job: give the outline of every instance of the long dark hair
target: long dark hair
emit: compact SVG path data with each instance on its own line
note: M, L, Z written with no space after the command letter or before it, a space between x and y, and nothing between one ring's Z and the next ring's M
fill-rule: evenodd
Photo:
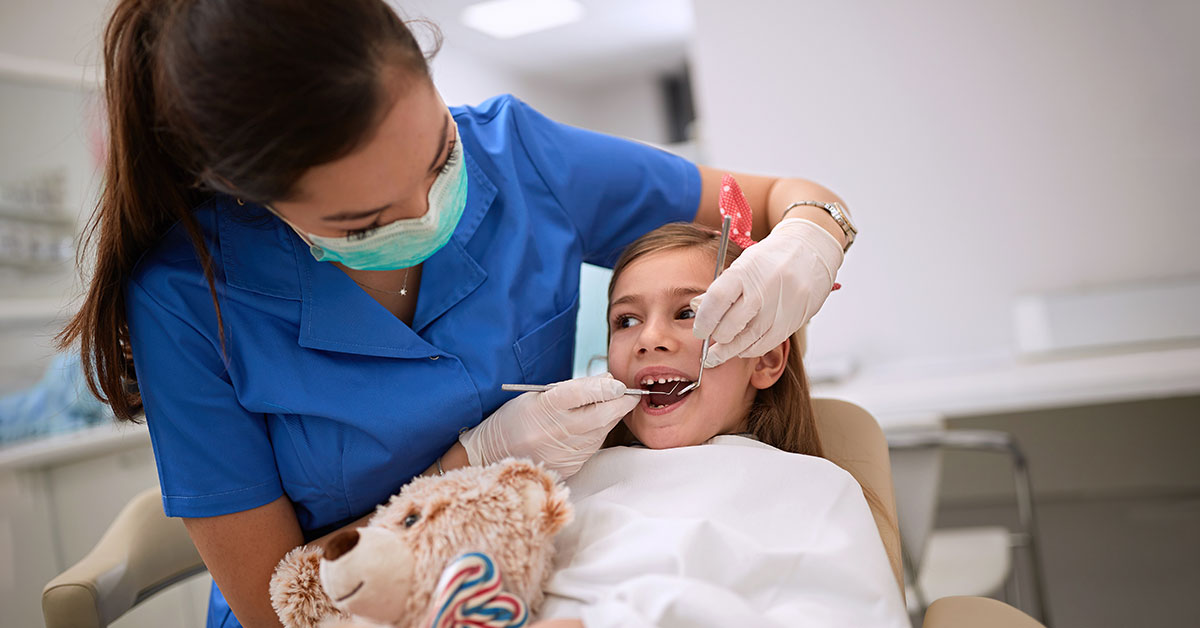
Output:
M177 222L187 231L208 283L224 348L224 330L215 285L213 263L191 210L218 192L260 202L286 197L305 170L348 154L373 132L394 99L385 82L386 71L398 70L420 80L429 80L428 60L410 29L383 0L119 0L104 32L105 97L109 135L102 190L94 212L81 237L80 268L94 249L94 261L83 305L57 337L59 348L68 349L78 340L85 374L92 393L110 405L118 420L133 420L141 407L132 360L125 305L125 283L139 258Z

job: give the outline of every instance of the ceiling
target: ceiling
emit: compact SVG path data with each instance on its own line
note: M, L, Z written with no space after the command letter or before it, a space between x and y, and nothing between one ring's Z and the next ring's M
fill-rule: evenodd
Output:
M684 61L692 28L692 0L578 0L584 7L584 18L578 22L504 41L466 27L459 20L460 11L479 0L385 0L408 18L425 17L439 26L446 46L468 55L477 55L500 69L527 77L540 78L566 84L591 85L610 79L659 73L678 69ZM98 35L112 0L0 0L0 74L29 73L61 76L62 80L77 84L80 65L98 67Z
M501 40L464 26L459 20L460 11L479 0L387 0L406 18L426 18L436 23L442 32L446 45L486 59L491 63L518 74L571 83L592 83L618 77L660 72L677 68L683 63L692 26L691 0L579 0L585 11L583 19L574 23L511 39Z

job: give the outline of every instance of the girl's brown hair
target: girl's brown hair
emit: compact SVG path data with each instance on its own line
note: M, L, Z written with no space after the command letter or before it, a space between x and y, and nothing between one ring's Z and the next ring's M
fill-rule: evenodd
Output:
M427 59L407 25L381 0L118 0L104 33L105 97L109 135L102 188L96 209L81 237L80 267L94 249L94 262L83 305L56 339L63 350L78 341L90 391L111 406L119 420L133 420L142 405L136 386L125 307L125 284L139 258L178 221L187 232L209 285L223 348L224 330L217 298L212 259L192 210L218 192L260 202L286 197L305 170L348 154L374 131L393 98L385 83L385 70L402 69L407 77L429 80Z
M783 374L773 386L758 391L752 404L747 420L747 430L762 442L788 452L824 457L803 365L798 338L793 337ZM608 295L611 303L613 288L622 272L632 263L649 254L668 250L697 249L709 252L714 260L719 252L720 234L692 223L672 223L651 231L629 245L622 253L614 267ZM622 421L610 434L604 446L627 444L633 441L633 435ZM743 251L737 244L729 242L723 267L728 267Z
M757 392L747 418L747 430L757 439L780 450L825 458L812 404L800 349L802 344L799 332L793 336L784 372L774 385ZM663 251L683 249L696 249L711 252L714 261L719 252L720 234L692 223L672 223L651 231L633 242L624 250L614 266L608 294L610 304L616 281L624 270L635 261L647 255ZM889 525L892 520L882 499L869 487L860 483L866 501L873 512ZM634 437L624 422L620 422L607 436L604 447L632 444ZM726 269L743 251L739 246L730 241L724 262Z

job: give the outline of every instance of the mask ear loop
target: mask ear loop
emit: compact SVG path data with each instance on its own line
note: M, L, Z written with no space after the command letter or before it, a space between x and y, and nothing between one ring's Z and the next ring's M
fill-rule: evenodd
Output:
M309 247L317 246L309 238L306 233L302 231L269 204L264 202L263 206L293 230ZM238 199L239 204L242 204L240 199Z

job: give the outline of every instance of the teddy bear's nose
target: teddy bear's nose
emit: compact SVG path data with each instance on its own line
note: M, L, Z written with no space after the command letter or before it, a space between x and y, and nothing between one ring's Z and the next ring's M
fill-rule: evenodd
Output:
M333 561L344 555L354 548L359 540L359 533L355 530L351 530L339 534L331 539L325 548L324 554L324 558L329 561Z

